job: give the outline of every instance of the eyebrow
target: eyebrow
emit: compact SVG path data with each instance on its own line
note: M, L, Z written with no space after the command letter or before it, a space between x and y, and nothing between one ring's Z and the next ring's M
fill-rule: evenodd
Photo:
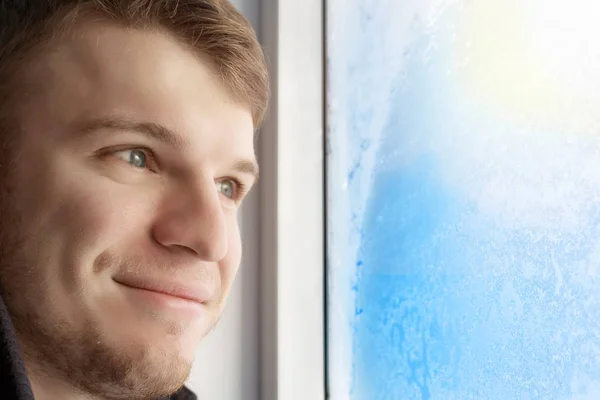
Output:
M100 119L94 120L87 124L81 129L84 134L91 134L103 129L127 131L139 133L176 148L181 149L187 144L187 141L173 131L161 125L150 122L137 122L119 118L104 118Z
M83 126L81 130L84 134L92 134L103 129L136 132L178 149L184 148L189 142L178 134L162 125L150 122L141 122L131 121L120 118L100 118L92 121ZM250 175L254 178L254 182L259 181L259 167L256 159L249 159L239 161L233 165L232 170L244 174Z
M240 161L233 166L233 170L243 174L247 174L252 176L254 180L254 183L258 182L259 178L259 167L256 160L244 160Z

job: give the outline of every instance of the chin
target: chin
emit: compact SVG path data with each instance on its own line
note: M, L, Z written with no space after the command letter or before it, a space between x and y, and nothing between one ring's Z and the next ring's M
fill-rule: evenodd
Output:
M47 346L38 346L47 362L69 379L83 391L105 398L120 399L138 399L161 398L177 391L186 381L191 371L194 351L199 339L194 333L195 329L178 330L174 335L163 325L155 323L153 327L132 317L129 323L111 326L112 329L93 328L60 336L59 333L44 338Z
M130 321L138 321L130 323L122 337L127 338L122 343L120 347L134 346L140 348L144 348L151 352L153 351L168 358L163 361L168 365L173 360L178 360L182 362L192 363L197 347L204 336L211 330L212 324L208 324L206 320L196 320L184 321L177 319L155 316L149 320L146 318L130 319ZM113 331L113 335L117 332Z

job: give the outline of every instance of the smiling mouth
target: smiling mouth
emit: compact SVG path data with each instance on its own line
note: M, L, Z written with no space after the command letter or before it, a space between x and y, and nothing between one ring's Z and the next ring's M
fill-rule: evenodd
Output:
M150 291L178 298L195 302L202 304L208 301L208 295L205 290L190 287L174 283L158 283L141 281L129 282L114 280L118 283L129 288Z
M196 319L206 314L206 301L202 301L206 296L193 291L187 287L166 284L154 285L147 283L127 283L115 281L119 286L123 288L127 296L136 304L146 309L150 309L154 313L165 314L172 318L176 316L187 319Z

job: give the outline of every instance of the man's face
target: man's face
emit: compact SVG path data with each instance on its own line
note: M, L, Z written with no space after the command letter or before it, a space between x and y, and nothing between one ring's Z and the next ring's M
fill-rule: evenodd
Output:
M0 281L34 380L70 381L81 390L124 398L160 396L178 388L187 377L197 343L218 320L240 262L241 250L237 213L241 199L254 181L253 123L250 108L233 101L213 68L165 34L127 30L101 23L88 24L39 54L26 70L28 96L18 109L19 140L13 153L14 166L5 182L2 204Z

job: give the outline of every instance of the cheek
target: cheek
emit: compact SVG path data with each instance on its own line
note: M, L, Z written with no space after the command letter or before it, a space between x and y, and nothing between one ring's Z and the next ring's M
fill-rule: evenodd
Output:
M143 223L151 213L151 205L130 186L117 184L103 177L86 172L80 165L71 167L81 172L68 174L63 171L50 171L45 180L37 185L30 185L25 197L36 200L24 204L25 208L21 212L28 220L32 245L43 249L43 259L38 259L38 267L43 267L53 271L59 270L63 281L73 283L91 271L95 258L107 249L117 245L127 245L127 241L143 233ZM85 282L76 282L80 287Z
M240 266L242 251L242 247L239 227L236 219L231 217L231 221L228 221L228 251L226 256L219 264L219 266L221 277L223 296L226 296L230 289L234 279Z
M72 242L118 241L119 237L137 227L132 223L138 217L149 214L143 198L147 193L139 195L140 191L133 187L117 183L97 173L82 159L76 157L77 152L64 149L57 149L57 144L47 143L30 133L22 151L16 176L19 189L15 200L29 230L36 236L45 231L56 239ZM26 186L19 183L26 182Z
M61 226L65 233L65 239L71 240L70 251L77 259L87 259L86 264L91 264L102 253L110 248L135 246L135 242L139 242L142 237L147 236L149 223L149 218L152 214L152 205L132 188L107 181L94 184L89 184L82 187L71 187L61 204L55 219L50 225Z
M15 293L13 307L19 306L21 315L40 313L53 320L63 320L74 313L75 309L82 310L90 307L94 298L89 294L101 291L106 279L97 279L94 275L94 260L109 247L126 246L143 232L142 225L151 213L148 192L143 197L131 187L115 183L103 177L94 174L80 165L72 165L55 162L41 162L31 169L26 165L16 172L11 197L3 200L16 217L13 226L3 227L5 239L1 241L15 249L10 257L2 257L2 267L6 274L1 281L8 291ZM37 161L44 161L44 157L38 157Z

